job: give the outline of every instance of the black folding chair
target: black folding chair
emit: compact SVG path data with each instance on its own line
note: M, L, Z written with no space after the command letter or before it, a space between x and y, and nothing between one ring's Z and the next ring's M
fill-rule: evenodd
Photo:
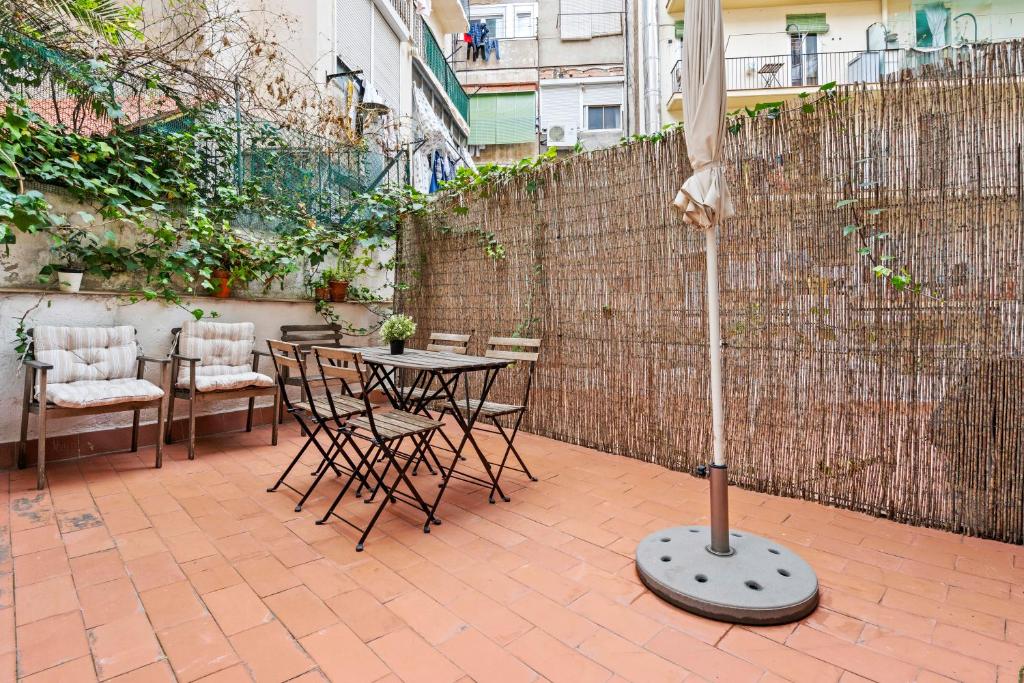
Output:
M306 376L301 349L296 344L268 339L269 352L274 364L281 397L287 413L293 416L306 438L305 442L273 486L266 491L273 492L283 485L302 496L294 509L299 512L329 468L340 476L344 473L352 474L353 470L340 467L331 455L335 446L334 440L326 451L316 437L325 429L321 415L329 415L338 422L363 413L365 409L364 402L352 396L351 392L332 397L329 389L327 397L322 398L314 396ZM286 482L287 477L306 452L310 445L314 445L323 458L312 474L316 478L304 492ZM289 376L300 378L301 399L293 402L286 391ZM340 384L343 392L349 387L344 381ZM326 405L328 400L334 401L330 406Z
M331 412L327 415L322 414L323 402L312 402L312 410L337 448L331 451L329 464L333 464L339 455L347 460L352 472L332 504L317 524L324 524L333 516L362 533L355 550L362 551L366 540L387 504L401 501L425 512L424 533L429 533L431 522L439 523L407 474L408 468L428 451L437 460L430 449L430 440L441 425L440 421L398 410L375 414L366 393L361 397L365 408L359 416L348 419L338 412L337 398L328 391L326 405ZM312 350L324 382L331 378L354 379L366 386L368 377L359 351L314 346ZM363 502L372 503L383 488L384 496L366 527L360 527L335 512L344 496L356 479L360 481L358 491L373 484L372 494ZM359 462L353 464L339 442L346 439L353 446ZM406 438L414 445L411 453L401 453L400 448ZM368 442L369 448L365 453L355 445L353 438ZM385 463L384 471L378 475L375 466L382 459ZM393 467L396 474L390 486L386 478ZM404 484L407 491L398 490L400 482Z
M526 412L536 366L539 356L541 339L534 339L507 337L492 337L488 339L485 357L508 359L527 365L524 394L520 404L506 404L489 401L481 402L476 399L460 399L454 404L462 414L470 414L479 409L481 417L485 418L494 427L478 426L479 430L501 435L507 445L500 463L490 463L498 465L498 470L495 480L500 481L501 474L506 469L523 473L532 481L537 481L528 468L521 455L513 444ZM508 465L508 459L511 454L518 463L519 467ZM500 423L503 417L512 420L508 429ZM443 413L451 410L451 405L445 402L441 409ZM496 489L493 488L488 499L492 502Z

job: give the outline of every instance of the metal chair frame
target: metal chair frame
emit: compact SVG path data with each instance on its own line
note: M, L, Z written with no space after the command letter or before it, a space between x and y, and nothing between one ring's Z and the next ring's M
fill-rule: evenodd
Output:
M333 397L328 390L327 401L331 415L319 415L321 405L311 404L329 437L336 447L332 452L331 464L340 455L347 459L353 471L331 505L317 524L325 524L333 515L361 533L355 549L361 552L368 537L387 504L401 501L422 511L426 518L423 528L424 533L429 533L431 524L439 524L431 508L422 497L408 476L408 467L430 449L430 440L441 424L430 421L424 425L423 419L403 411L395 411L382 415L375 415L367 394L363 393L365 425L356 425L341 418L337 411ZM312 351L325 387L329 379L357 379L366 387L367 373L360 353L353 350L319 347L313 347ZM343 497L357 478L361 480L357 493L370 485L370 476L375 480L371 495L363 501L371 505L382 488L385 494L367 525L362 528L335 512ZM343 437L365 440L370 446L365 453L351 441L359 460L358 465L351 462L338 440ZM382 433L382 425L402 426L403 419L414 418L421 423L419 427L407 428L390 435ZM414 447L410 454L400 453L401 444L407 438L411 440ZM382 458L386 461L384 470L379 476L373 466ZM389 486L386 479L392 466L396 473L395 481ZM409 493L398 490L399 483L404 483ZM360 428L368 431L369 435L361 433ZM364 465L367 471L362 473Z
M274 364L283 405L287 413L291 414L299 425L301 431L306 437L306 441L272 487L267 488L267 492L275 492L282 484L302 497L295 506L296 513L300 511L319 483L328 469L332 469L338 476L351 471L337 465L331 457L331 451L334 447L333 441L326 451L316 436L324 430L324 426L312 408L315 398L311 393L302 357L302 351L297 344L275 340L267 340L270 356ZM302 491L288 483L286 479L312 443L320 453L322 458L317 467L311 474L315 479L306 490ZM287 392L287 371L296 371L295 377L302 379L301 391L305 401L293 402ZM363 410L353 411L346 409L341 417L346 418L360 414ZM346 383L342 382L343 387L348 388Z
M493 425L494 430L481 425L474 428L485 432L499 434L507 444L500 463L490 463L499 467L495 480L500 481L501 474L506 469L523 473L532 481L537 481L536 477L532 474L514 443L527 409L540 349L541 339L532 338L492 337L488 339L485 357L506 359L529 364L523 398L521 404L504 406L496 403L486 402L475 407L484 412L483 417ZM500 418L515 416L509 430L501 424ZM509 408L497 413L487 414L487 406ZM509 466L508 461L510 454L518 462L519 467ZM460 405L460 410L471 410L473 404L466 398L464 409ZM489 499L493 503L495 493L499 491L495 485L490 492ZM445 405L442 409L442 415L452 410L451 406ZM528 351L522 349L534 349Z

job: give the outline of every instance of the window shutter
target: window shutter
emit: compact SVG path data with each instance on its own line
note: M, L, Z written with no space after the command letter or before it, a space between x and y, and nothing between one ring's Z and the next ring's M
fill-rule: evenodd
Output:
M541 128L547 130L548 147L570 147L575 145L581 118L580 88L576 84L567 86L542 86L540 98ZM561 139L555 139L554 128L560 128L562 133Z
M560 0L560 14L559 18L560 36L562 40L589 40L593 35L591 14L588 0Z
M472 121L468 143L472 145L488 145L495 144L495 129L497 114L497 96L491 95L475 95L470 98L470 120Z
M810 13L806 14L786 14L786 32L792 34L803 34L807 33L822 34L829 32L829 27L826 21L826 15L823 13Z
M509 144L535 141L536 137L536 92L506 93L476 95L471 98L471 126L469 144L476 145Z
M621 0L590 0L592 16L591 22L593 36L600 36L617 35L622 33L622 19L624 8Z
M509 144L536 141L536 95L533 91L527 93L513 93L501 95L497 98L495 140L496 144ZM498 112L502 112L501 120L497 119Z
M401 91L401 41L379 10L374 9L374 34L372 82L379 96L392 110L395 115L400 115Z
M371 48L370 40L372 27L373 8L370 0L337 0L337 43L336 48L338 55L350 69L363 69L365 75L369 73Z
M621 82L613 83L583 84L581 98L583 106L596 105L621 105L623 100L623 86Z

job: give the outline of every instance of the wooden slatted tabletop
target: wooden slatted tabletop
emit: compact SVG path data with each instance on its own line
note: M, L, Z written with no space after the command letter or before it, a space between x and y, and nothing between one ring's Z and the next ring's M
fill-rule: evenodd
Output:
M351 349L361 353L364 361L368 363L404 369L433 371L443 374L499 368L505 367L513 362L509 359L472 356L448 352L428 351L416 349L406 349L403 354L393 355L388 347L364 347Z

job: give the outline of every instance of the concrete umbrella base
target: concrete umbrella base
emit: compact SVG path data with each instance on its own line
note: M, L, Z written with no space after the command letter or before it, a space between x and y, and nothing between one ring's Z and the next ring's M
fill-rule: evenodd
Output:
M818 583L814 571L801 557L774 541L741 531L731 531L729 539L733 554L724 556L714 554L707 549L710 543L710 528L705 526L681 526L655 532L639 542L636 558L637 571L644 584L654 593L667 602L699 615L720 621L756 625L771 625L792 622L810 614L818 606Z

